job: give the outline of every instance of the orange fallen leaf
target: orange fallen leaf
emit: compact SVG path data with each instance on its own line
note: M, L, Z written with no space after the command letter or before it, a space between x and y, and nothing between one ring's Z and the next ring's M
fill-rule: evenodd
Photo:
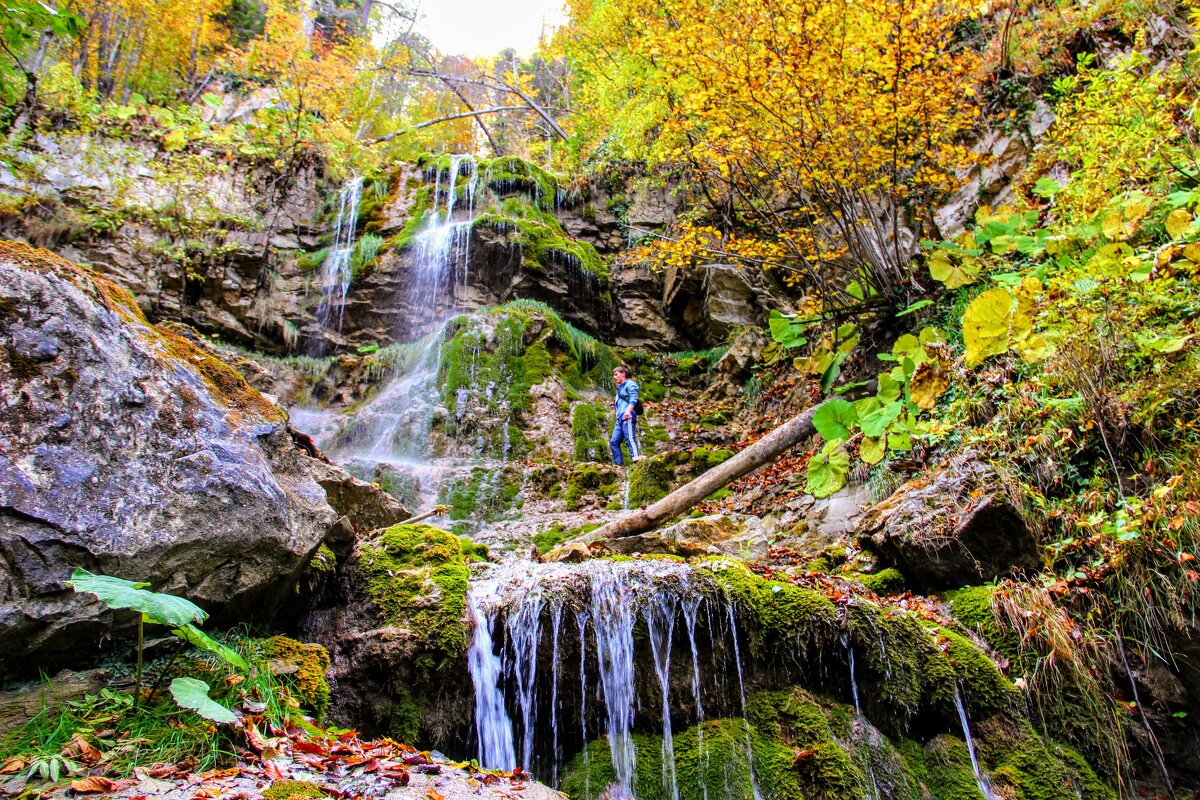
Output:
M90 776L88 777L74 781L70 784L70 788L77 793L83 794L109 792L113 792L117 785L116 781L100 776Z
M426 788L426 794L429 800L445 800L444 796L431 786Z
M14 774L24 769L28 766L29 762L22 758L18 757L12 757L5 761L2 767L0 765L0 774Z

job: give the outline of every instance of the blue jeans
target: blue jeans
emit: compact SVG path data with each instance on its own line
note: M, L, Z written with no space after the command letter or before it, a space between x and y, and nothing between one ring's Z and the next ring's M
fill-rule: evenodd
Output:
M636 437L636 416L632 414L629 419L618 418L615 425L609 441L614 463L619 466L623 464L621 445L622 441L626 442L631 458L636 458L641 454Z

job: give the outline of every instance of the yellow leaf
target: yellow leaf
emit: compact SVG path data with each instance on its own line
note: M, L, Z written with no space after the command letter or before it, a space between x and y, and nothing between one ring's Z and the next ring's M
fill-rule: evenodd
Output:
M1180 208L1171 212L1166 219L1165 226L1169 236L1174 239L1179 237L1184 234L1191 225L1193 220L1193 215L1185 209Z

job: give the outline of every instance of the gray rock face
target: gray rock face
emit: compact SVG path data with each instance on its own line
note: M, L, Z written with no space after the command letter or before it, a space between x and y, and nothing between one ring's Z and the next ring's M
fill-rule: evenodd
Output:
M296 329L284 321L302 317L307 302L305 277L295 262L296 247L317 248L321 198L316 165L302 166L286 177L242 162L228 163L214 153L190 155L161 152L156 143L66 132L41 135L14 156L20 169L0 172L0 195L28 202L27 212L0 220L0 237L18 239L55 250L69 260L86 263L132 292L143 312L155 320L169 319L184 322L244 345L275 352L285 349ZM257 92L229 109L234 118L270 104L269 93Z
M0 671L15 670L34 651L41 667L74 659L94 648L114 620L111 611L63 587L74 567L152 583L156 590L183 595L205 607L219 621L268 619L335 519L324 490L311 475L311 459L292 443L283 411L245 383L236 372L179 334L147 324L130 296L108 280L45 252L9 243L0 247L0 330L7 345L0 355ZM116 621L128 627L131 615L119 614Z
M687 336L695 347L708 347L724 341L738 326L764 326L771 310L790 311L792 303L783 287L779 285L772 274L759 269L752 269L723 264L712 264L682 269L669 267L664 274L662 307L667 319Z
M957 587L1038 568L1041 562L1038 545L1022 514L1016 496L1008 490L998 472L969 452L959 455L932 474L909 482L865 515L856 530L859 545L872 550L906 574L914 585L925 591Z

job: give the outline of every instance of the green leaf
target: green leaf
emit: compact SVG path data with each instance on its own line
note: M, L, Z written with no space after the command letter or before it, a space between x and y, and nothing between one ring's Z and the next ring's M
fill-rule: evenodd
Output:
M1182 349L1193 336L1171 336L1167 334L1154 334L1135 334L1134 339L1142 350L1147 352L1168 353L1175 353Z
M811 458L808 465L806 490L815 497L821 498L830 496L845 485L849 466L849 456L841 446L841 442L828 442L821 452Z
M147 591L148 583L139 583L109 576L95 575L77 567L67 585L77 592L85 592L94 594L111 608L125 608L141 612L146 621L175 627L202 622L208 617L208 613L184 598L168 594Z
M1009 348L1009 340L1013 317L1017 307L1017 298L1005 289L998 288L985 291L971 302L964 313L963 324L967 364L976 365L989 357L1006 352Z
M859 281L855 280L848 283L845 290L847 294L856 299L862 301L864 298L864 292L862 286Z
M173 633L188 642L200 648L216 654L223 658L226 662L243 670L249 671L249 665L238 652L213 639L194 625L188 624L175 629Z
M1171 212L1167 217L1164 224L1168 235L1173 239L1180 238L1191 226L1194 218L1190 212L1181 208L1177 208Z
M239 720L233 712L212 700L208 695L210 688L207 683L190 677L180 677L174 679L170 685L169 689L176 702L182 707L193 710L202 717L221 724L234 724Z
M886 443L884 437L863 437L860 444L860 456L862 461L870 465L878 464L883 458L886 452Z
M882 404L890 403L899 399L902 394L902 388L900 383L892 374L886 373L880 373L878 380L878 386L877 395Z
M902 410L902 403L896 401L869 413L861 418L860 427L866 437L880 437L885 434L889 426L900 414Z
M932 278L946 285L947 288L953 289L968 285L976 281L980 271L979 263L975 258L965 257L957 265L948 254L939 250L929 256L927 263Z
M806 344L808 340L803 335L810 323L796 321L793 317L784 315L776 310L772 310L768 322L771 335L773 339L788 348L794 348Z
M928 306L933 305L933 301L929 299L922 299L912 304L895 314L896 317L902 317L917 311Z
M1050 198L1062 190L1062 185L1054 179L1049 177L1043 177L1037 180L1033 189L1033 193L1045 198Z
M853 404L841 398L832 398L824 402L813 415L813 425L827 442L848 439L850 435L850 428L858 422L857 413Z

